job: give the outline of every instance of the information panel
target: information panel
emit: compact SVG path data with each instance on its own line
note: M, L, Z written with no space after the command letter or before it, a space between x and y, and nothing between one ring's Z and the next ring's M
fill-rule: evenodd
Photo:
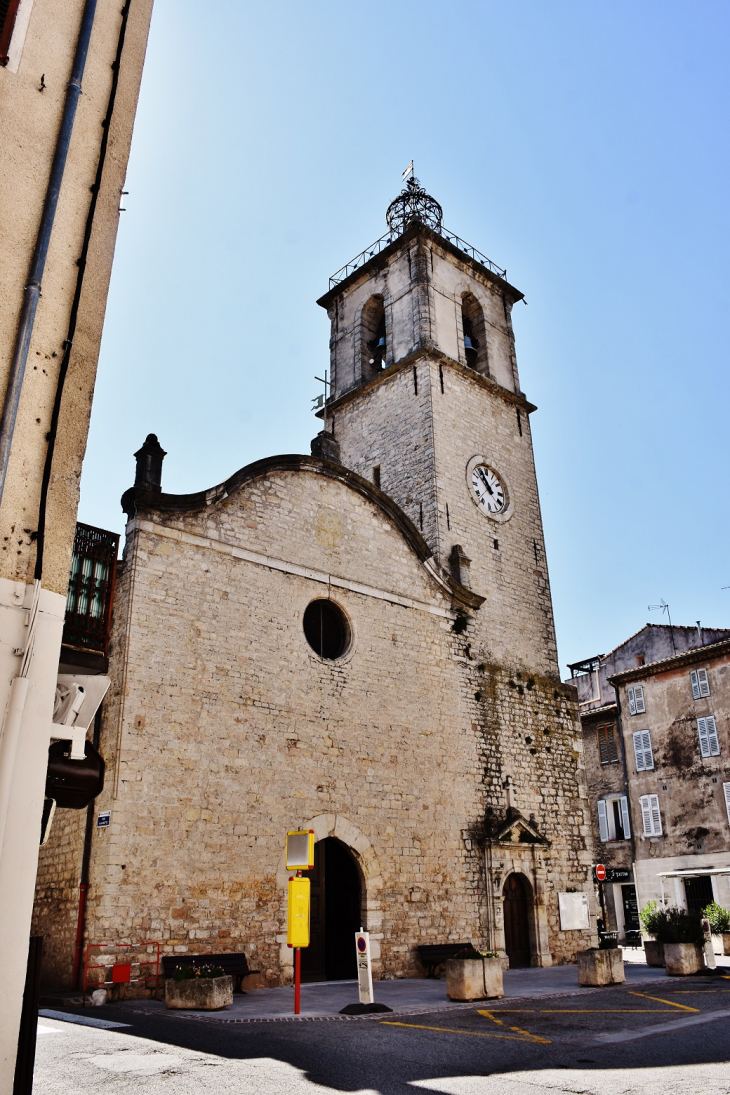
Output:
M570 893L558 893L560 922L561 930L585 930L590 928L588 897L584 892Z
M369 934L365 932L357 932L355 938L357 967L359 994L360 1004L370 1004L374 1002Z

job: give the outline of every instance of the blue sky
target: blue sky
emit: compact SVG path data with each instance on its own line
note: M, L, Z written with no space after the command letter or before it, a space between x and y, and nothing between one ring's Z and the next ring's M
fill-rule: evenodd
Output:
M646 610L664 596L676 623L730 624L727 487L728 144L730 5L721 0L615 2L369 1L282 0L276 5L240 0L213 0L202 9L190 0L156 0L122 213L82 487L79 519L122 532L119 497L134 479L133 452L152 430L168 452L162 481L169 492L206 489L254 459L278 452L306 452L317 427L308 407L328 358L328 320L314 300L326 290L329 275L384 231L384 212L411 157L422 182L444 207L446 225L499 263L527 297L514 316L522 389L539 408L532 420L561 663L607 651L657 614Z

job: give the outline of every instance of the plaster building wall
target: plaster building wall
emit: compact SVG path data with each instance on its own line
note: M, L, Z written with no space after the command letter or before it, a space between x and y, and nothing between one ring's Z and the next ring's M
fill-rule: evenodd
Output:
M40 286L31 284L31 263L39 232L84 10L84 1L22 0L10 44L8 64L0 67L0 128L4 137L0 165L0 388L7 467L0 506L0 710L7 714L0 742L0 761L11 772L9 795L0 802L0 934L5 985L0 1011L0 1092L10 1091L19 1028L49 740L81 472L124 181L151 12L152 0L131 0L131 5L97 4L77 109ZM36 289L39 293L23 376L11 373L21 322L24 303ZM10 750L8 724L10 710L17 711L17 750ZM32 658L24 669L13 651L24 649L33 630ZM42 486L48 457L48 480L42 521ZM28 688L24 703L8 704ZM14 390L21 384L16 418ZM61 388L62 364L67 367L65 385ZM58 426L51 426L55 406ZM37 556L43 542L42 567Z

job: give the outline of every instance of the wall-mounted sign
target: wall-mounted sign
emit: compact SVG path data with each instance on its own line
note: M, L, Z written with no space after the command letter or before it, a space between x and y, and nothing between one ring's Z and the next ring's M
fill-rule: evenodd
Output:
M108 811L100 811L97 816L96 826L99 828L108 827L110 824L111 811L107 810Z
M586 930L590 928L590 920L587 894L582 892L570 893L558 893L560 924L561 930Z

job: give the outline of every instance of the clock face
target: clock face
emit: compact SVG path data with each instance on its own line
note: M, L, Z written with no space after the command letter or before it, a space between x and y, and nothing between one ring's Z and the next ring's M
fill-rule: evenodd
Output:
M479 464L472 470L472 487L480 508L484 511L491 514L502 514L507 506L506 490L498 475L489 467L483 464Z

